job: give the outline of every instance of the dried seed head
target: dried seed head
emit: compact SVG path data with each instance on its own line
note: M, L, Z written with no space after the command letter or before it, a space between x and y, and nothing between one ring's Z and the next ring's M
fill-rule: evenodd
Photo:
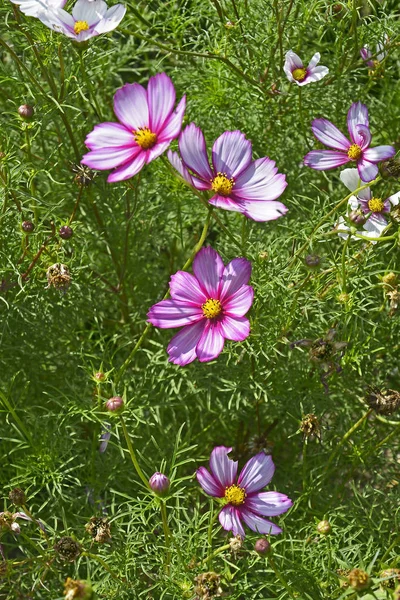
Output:
M400 406L400 393L392 389L384 390L379 390L379 388L371 386L368 391L370 391L366 397L366 402L370 408L372 408L376 413L384 415L392 415Z
M27 220L25 221L23 221L21 225L22 230L26 233L31 233L34 231L35 227L35 226L32 221Z
M381 572L379 576L382 581L380 581L381 587L386 588L394 589L400 582L400 569L394 568L390 568L392 569L387 569Z
M332 528L328 520L323 520L318 523L316 528L319 534L320 533L322 535L328 535L331 533L332 529Z
M168 493L170 486L170 482L169 478L165 475L159 472L155 472L149 480L150 487L155 494L159 496L164 496Z
M25 120L29 120L33 117L34 113L34 108L27 104L23 104L25 105L21 105L18 109L18 113L21 118Z
M73 600L77 599L82 600L90 600L92 597L92 589L90 583L82 580L74 580L68 577L64 584L64 590L65 600Z
M271 545L269 541L268 540L264 538L260 538L255 542L254 549L257 553L263 556L269 553L271 549Z
M83 165L72 164L71 169L75 174L74 181L77 185L84 186L84 187L89 186L97 174L89 168Z
M239 552L243 545L243 541L240 535L236 535L236 536L229 539L229 542L230 548L233 554L237 554Z
M59 231L59 235L63 240L67 240L71 238L73 234L73 232L72 228L66 225L64 226L62 226Z
M319 420L316 415L311 413L304 416L300 424L300 430L304 435L305 438L310 438L315 437L320 439L321 429Z
M12 527L17 524L15 524L15 519L14 515L10 512L8 511L4 511L6 512L0 512L0 532L1 530L8 531L15 531L17 534L18 532Z
M52 286L56 289L64 293L68 290L70 284L71 278L69 270L67 266L61 263L55 263L48 268L46 273L48 284L47 289Z
M81 551L81 547L79 543L75 541L72 537L66 536L63 537L55 544L54 549L58 554L60 559L67 562L73 562L80 555Z
M389 308L390 308L389 313L390 316L393 316L397 310L400 304L400 292L398 288L396 288L392 290L387 292L387 294L386 294L390 301Z
M15 488L9 492L9 500L16 506L23 506L26 502L26 497L24 491L20 488Z
M337 573L340 577L340 588L347 588L349 587L349 583L347 578L350 572L350 570L348 569L337 569Z
M111 541L111 534L109 520L105 517L97 517L93 516L90 520L85 526L85 530L92 536L97 543L102 544Z
M380 163L380 172L381 176L385 179L390 178L398 179L400 176L400 159L392 158L387 160Z
M320 266L321 262L321 257L316 254L307 254L304 260L306 266L310 269L316 269Z
M392 289L393 288L397 285L398 280L398 276L394 273L390 272L388 273L382 277L382 282L386 288Z
M217 573L213 572L207 572L196 576L195 581L196 585L194 590L196 595L197 600L210 600L213 598L218 597L222 595L222 589L220 586L220 577Z
M122 412L122 411L124 407L124 402L123 398L119 396L116 396L111 398L106 402L105 406L106 408L109 412L118 413Z
M354 589L358 591L365 590L370 586L371 582L369 575L364 571L360 569L356 568L351 570L348 576L349 585Z

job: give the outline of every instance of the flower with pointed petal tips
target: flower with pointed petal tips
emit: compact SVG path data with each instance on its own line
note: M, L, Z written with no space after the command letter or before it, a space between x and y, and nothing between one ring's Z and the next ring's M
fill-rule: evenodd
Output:
M219 254L210 247L200 249L193 262L194 276L184 271L179 271L171 277L170 284L171 298L155 304L148 312L148 321L157 327L164 328L184 327L172 339L168 347L169 361L182 366L186 365L197 358L201 362L207 362L217 358L223 349L225 340L244 341L250 333L250 324L245 315L250 309L253 299L253 288L247 284L251 274L251 263L243 258L235 258L225 266Z
M21 12L28 16L38 17L38 14L49 9L56 8L63 8L68 0L9 0L14 4L19 5Z
M144 166L161 155L179 134L186 105L186 96L183 96L174 112L176 94L171 80L164 72L150 78L146 90L138 83L126 84L114 94L114 112L121 123L107 122L96 125L92 132L88 134L85 144L91 151L84 155L81 162L93 169L102 170L115 169L108 177L107 182L119 182L130 178L137 174Z
M376 52L374 60L372 57L373 55L368 45L364 46L360 51L361 57L368 67L373 68L378 67L380 63L384 60L387 54L385 47L389 42L389 38L386 33L383 40L376 44Z
M239 535L243 538L245 534L242 521L251 529L258 533L276 535L282 531L277 525L263 518L284 514L294 503L284 494L272 491L268 492L261 491L272 479L275 469L271 456L261 452L249 460L244 466L238 478L237 475L238 463L226 457L233 449L222 446L218 446L212 451L210 459L210 472L204 467L200 467L196 473L198 481L203 489L208 495L225 499L226 504L219 514L219 520L222 527L228 531L232 531L234 536Z
M335 150L313 150L304 157L304 164L316 170L329 170L340 166L352 161L356 162L360 178L364 182L370 182L378 176L378 163L394 156L396 151L393 146L385 145L369 148L372 136L369 129L368 108L360 102L351 104L347 117L347 123L351 141L348 140L334 124L325 118L315 119L312 123L312 130L315 137L321 142Z
M104 0L77 0L74 6L71 15L62 8L52 5L38 12L36 16L41 20L44 25L57 32L60 32L77 42L83 42L98 35L112 31L118 26L124 16L127 8L120 3L109 8Z
M313 82L319 81L329 73L329 69L323 65L317 66L320 60L320 53L315 53L307 67L304 67L303 63L299 56L290 49L286 54L284 67L283 67L289 81L295 83L300 86L303 86Z
M275 200L283 193L287 185L285 174L279 174L274 162L268 156L252 161L252 143L239 131L225 131L215 142L212 149L212 168L209 164L203 132L192 122L180 135L179 142L180 158L177 153L169 151L168 158L170 162L187 184L201 191L210 190L214 194L209 201L212 205L231 211L239 212L256 221L267 221L276 219L287 213L287 206Z

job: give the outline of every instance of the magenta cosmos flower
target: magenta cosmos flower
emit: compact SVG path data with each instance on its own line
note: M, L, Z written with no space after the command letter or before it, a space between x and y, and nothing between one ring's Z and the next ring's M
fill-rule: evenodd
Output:
M214 194L209 201L214 206L228 210L239 212L256 221L267 221L279 218L287 212L286 206L279 202L275 201L283 192L287 186L285 174L279 174L274 161L266 157L252 161L252 143L239 131L226 131L215 142L212 149L212 168L208 160L204 133L192 122L181 134L179 138L179 149L181 157L175 152L168 152L169 161L187 183L198 190L211 190Z
M283 67L289 81L295 83L300 86L303 86L313 82L319 81L329 73L329 69L325 66L317 66L320 60L320 53L314 54L308 66L304 67L303 63L299 56L290 49L286 54L284 67Z
M164 328L184 327L172 339L167 349L170 362L183 366L198 358L200 362L206 362L217 358L223 349L225 340L242 341L247 338L250 332L250 324L245 315L251 307L253 299L253 288L247 284L251 274L251 263L243 258L235 258L225 267L219 254L210 247L199 250L193 262L193 275L183 271L179 271L171 277L170 284L171 299L163 300L152 307L148 314L148 321L157 327Z
M210 458L210 473L205 467L200 467L196 473L198 481L203 489L208 495L224 499L226 504L219 514L219 520L222 527L235 535L245 536L242 521L251 529L257 533L275 535L282 532L281 528L264 518L284 514L294 503L284 494L272 491L268 492L261 491L272 479L275 469L271 456L267 455L262 452L250 459L244 466L237 480L238 463L226 457L233 449L222 446L218 446L212 452Z
M335 150L314 150L308 153L303 160L305 165L317 170L327 170L335 168L353 161L356 162L360 178L365 182L373 181L379 173L377 163L395 156L395 148L389 145L385 145L369 148L372 136L369 129L368 108L360 102L351 104L347 117L347 123L351 141L348 140L334 124L325 118L315 119L312 123L312 130L315 137L321 142Z
M82 159L82 163L93 169L100 170L116 169L108 176L107 182L117 182L131 178L141 170L143 166L161 155L168 147L171 141L179 135L186 104L186 98L184 95L174 112L176 94L171 80L164 72L149 79L147 90L137 83L126 84L114 94L114 111L120 123L108 122L97 125L87 137L85 143L90 150Z

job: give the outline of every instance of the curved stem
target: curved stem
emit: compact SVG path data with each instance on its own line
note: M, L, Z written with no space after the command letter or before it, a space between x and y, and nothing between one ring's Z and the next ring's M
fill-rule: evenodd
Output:
M364 422L370 415L373 411L373 409L369 409L345 434L340 441L336 446L334 450L331 454L325 467L324 472L325 473L327 472L332 462L338 453L340 449L351 436Z
M148 480L144 474L138 462L134 449L132 442L130 437L124 420L122 415L120 415L120 421L124 435L128 448L132 462L137 473L147 489L151 490Z

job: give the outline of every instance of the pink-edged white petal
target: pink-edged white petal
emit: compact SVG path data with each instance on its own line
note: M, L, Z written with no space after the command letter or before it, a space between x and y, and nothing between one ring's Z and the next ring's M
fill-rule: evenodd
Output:
M359 134L357 127L357 125L362 125L368 128L369 126L368 110L366 106L360 102L352 104L348 112L347 119L348 130L351 138L352 142L362 147L363 139Z
M192 362L197 358L196 351L196 347L204 330L205 320L201 320L201 321L185 327L172 338L168 346L167 351L169 355L169 361L180 366L184 366Z
M327 146L336 150L342 150L347 152L351 144L341 131L332 123L328 120L324 118L320 118L312 121L312 131L315 137L322 143Z
M112 148L108 147L104 147L89 152L82 157L81 163L86 165L93 169L100 170L107 170L115 168L126 163L136 156L138 152L136 148L122 147L123 148L115 147Z
M204 135L200 128L193 123L191 123L181 132L179 139L179 150L185 165L202 179L211 182L213 175L208 160Z
M318 64L320 61L321 56L319 52L318 52L314 54L308 65L307 70L311 70L315 68Z
M85 145L91 150L115 147L132 147L137 145L134 139L133 133L124 126L118 123L109 122L105 122L95 126L93 130L86 136Z
M248 319L244 317L231 317L225 314L220 322L220 326L222 334L225 338L233 341L240 342L245 340L249 336L250 332L250 323Z
M227 131L217 138L212 149L212 161L215 172L224 173L228 179L237 177L247 168L251 161L252 151L252 146L250 141L246 139L245 135L241 132L237 130L235 131Z
M223 309L224 315L228 315L234 317L243 317L250 309L253 301L254 295L254 291L252 287L247 285L243 285L223 302Z
M240 508L240 514L243 520L248 527L254 531L260 534L269 535L277 535L282 533L282 529L273 523L255 514L249 510L246 510L246 508Z
M179 271L170 277L170 289L171 297L175 300L186 302L194 306L200 306L207 300L207 296L201 288L197 279L191 274L183 271Z
M185 301L180 301L172 299L167 299L159 302L151 307L148 313L148 321L158 328L172 328L186 326L196 322L204 318L204 317L201 307L190 305Z
M167 154L168 159L173 168L177 171L180 176L188 185L193 186L193 181L192 177L183 162L178 153L173 151L169 150Z
M107 11L107 4L102 0L77 0L74 6L72 11L72 15L76 21L86 21L90 27L98 23L103 17Z
M289 81L293 82L297 81L293 77L292 72L296 69L303 69L303 63L298 55L291 50L289 50L285 56L285 61L283 69Z
M313 150L308 153L304 158L304 164L307 166L316 170L330 170L350 162L350 160L346 153L332 150Z
M369 237L380 237L384 232L388 224L384 216L381 214L373 213L367 220L363 227L363 229L368 233L360 232Z
M225 489L208 471L205 467L200 467L196 472L196 476L199 483L203 490L209 495L215 497L224 497Z
M164 73L159 73L149 79L147 90L147 96L150 120L149 125L150 130L158 134L162 129L164 124L171 114L175 105L176 94L174 86L170 78Z
M320 65L310 70L308 70L306 76L303 81L297 82L300 86L319 81L329 74L329 69L325 66Z
M244 258L235 258L225 266L222 277L220 293L220 298L221 302L228 298L240 289L243 285L247 284L251 276L252 267L251 262Z
M373 66L373 65L372 61L370 61L372 54L367 45L360 50L360 54L363 61L367 62L368 66Z
M234 199L239 198L243 200L274 200L280 196L286 188L287 184L285 175L279 173L275 162L267 157L254 160L237 179L234 187L232 196Z
M375 179L379 172L378 166L375 164L370 162L363 157L357 164L358 171L360 177L363 182L369 182Z
M367 149L371 141L372 137L369 127L359 124L360 125L356 125L357 135L358 133L358 138L360 141L360 146L362 150Z
M125 15L126 11L126 7L121 4L117 4L108 9L104 16L95 27L96 34L101 34L109 32L117 28L120 23Z
M165 152L168 148L170 144L170 141L164 141L166 142L155 143L157 144L150 149L146 151L145 150L146 158L146 164L148 164L157 158Z
M193 262L193 271L203 291L204 291L208 298L219 299L221 280L224 270L224 264L219 254L212 247L207 247L201 249L197 254Z
M149 116L146 90L137 82L132 84L126 84L117 90L114 96L114 112L121 123L127 128L133 132L141 128L149 126Z
M286 206L280 202L274 201L257 201L243 200L240 204L242 213L247 217L258 222L264 222L274 220L283 216L287 213L288 210Z
M145 163L146 159L146 153L139 150L139 153L131 160L111 173L108 177L106 181L110 183L123 181L128 179L132 177L138 173L143 167Z
M74 31L75 19L67 12L60 8L48 8L48 9L39 11L37 17L40 21L49 28L59 33L62 33L72 39L78 39Z
M257 492L266 486L271 480L275 471L275 467L271 457L263 452L260 452L249 460L244 466L239 476L238 482L238 486L243 487L247 494Z
M245 501L245 507L257 514L265 516L276 516L287 512L293 504L292 500L285 495L277 492L261 492L247 497Z
M238 462L231 459L226 456L232 451L232 447L218 446L213 449L210 458L210 469L215 479L224 490L234 484L236 478L238 466Z
M234 506L230 505L226 505L219 513L219 521L222 527L227 531L231 531L234 536L240 535L241 539L245 537L245 532L241 523L240 516L240 512Z
M368 161L373 163L377 163L387 159L391 158L395 155L396 151L394 147L389 145L383 145L372 148L365 149L363 153L363 157Z
M235 212L243 212L243 210L240 203L229 197L222 196L218 194L209 199L209 203L214 206L218 208Z
M181 131L184 114L186 107L186 96L183 96L176 109L167 119L164 123L163 127L159 134L158 138L159 142L170 141L178 137Z
M225 339L222 333L219 322L209 319L205 324L203 333L196 347L196 353L197 357L200 362L208 362L217 358L223 350Z

